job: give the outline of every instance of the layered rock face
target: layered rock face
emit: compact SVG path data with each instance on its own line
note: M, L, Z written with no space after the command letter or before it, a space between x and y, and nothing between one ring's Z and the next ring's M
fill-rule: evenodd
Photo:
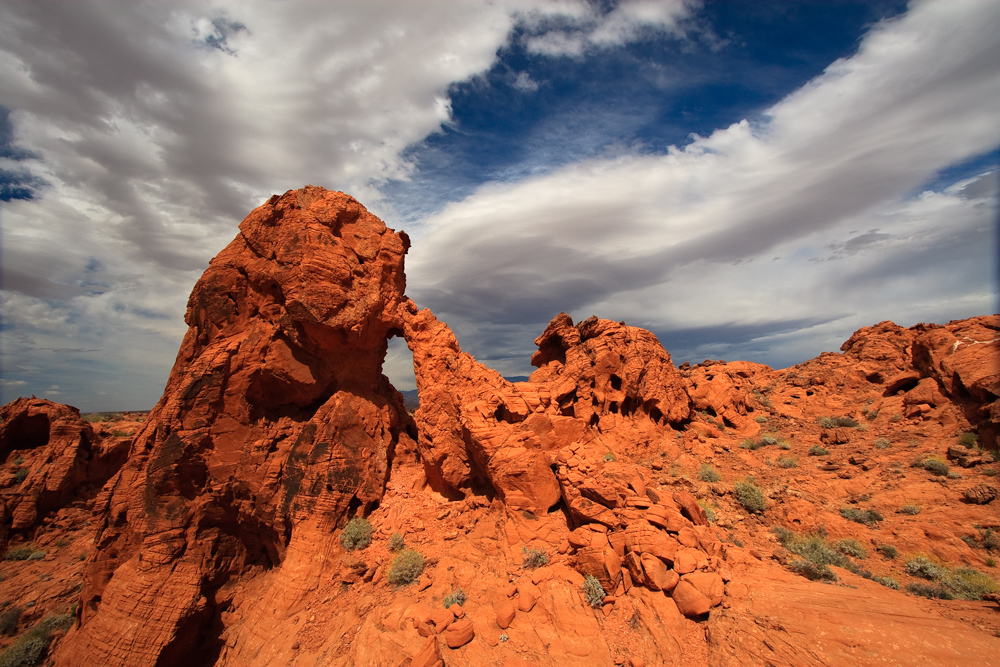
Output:
M8 529L25 535L38 525L43 516L64 506L89 485L99 487L123 465L128 451L128 440L121 438L98 436L75 408L43 399L21 398L0 408L0 461L13 464L0 472L0 538L5 542Z
M106 487L96 509L104 519L97 537L98 548L83 595L82 626L59 655L59 664L152 665L187 664L193 654L210 655L221 615L228 607L227 591L240 576L280 566L294 540L322 546L348 511L369 511L382 497L395 446L412 426L399 395L380 372L388 337L403 327L396 313L404 290L403 258L409 243L404 235L394 233L350 196L311 187L274 197L243 220L238 237L214 259L191 293L186 319L189 326L163 396L134 440L128 464Z

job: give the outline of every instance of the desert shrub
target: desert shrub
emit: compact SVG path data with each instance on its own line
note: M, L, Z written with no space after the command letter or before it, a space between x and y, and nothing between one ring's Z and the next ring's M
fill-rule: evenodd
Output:
M846 568L850 566L850 561L841 553L827 542L822 535L810 534L800 535L782 527L776 527L772 530L781 544L790 552L801 557L818 566L835 565Z
M900 590L900 584L891 577L887 576L879 576L872 579L875 582L894 590Z
M820 426L827 429L839 427L856 427L860 424L855 420L848 417L841 416L839 417L821 417L817 420Z
M340 540L345 549L352 551L356 549L365 549L371 542L373 526L363 517L353 517L345 527L341 535Z
M896 423L903 420L903 416L899 413L894 413L890 419L890 422L895 423Z
M591 607L596 608L600 607L605 596L605 592L599 581L591 575L586 575L582 587L585 600Z
M998 472L994 469L990 468L983 470L983 474L987 476L996 476Z
M843 553L850 556L861 559L866 558L867 553L863 546L857 541L853 539L844 539L837 542L837 548Z
M843 517L850 521L871 527L875 526L879 522L884 520L884 517L874 509L863 509L852 507L848 508L843 508L839 511Z
M945 573L945 569L933 563L925 557L919 556L911 559L906 563L905 568L906 573L910 575L929 580L933 580L940 579Z
M808 456L824 456L829 455L830 451L820 445L813 445L808 451Z
M612 452L608 452L603 457L604 461L608 462L612 462L617 460L615 454Z
M914 582L907 585L906 589L911 593L918 596L934 599L953 600L954 596L948 589L940 585L930 584L919 582Z
M522 548L523 560L523 566L527 568L534 569L545 565L549 562L549 558L546 552L533 547L531 548L526 546Z
M877 418L878 414L878 410L867 410L863 413L865 418L869 421L873 421Z
M973 549L977 549L982 548L977 538L972 535L967 534L960 536L960 539Z
M793 572L814 581L836 581L837 577L827 565L822 565L806 560L799 560L792 564L790 567Z
M699 506L705 511L707 520L712 524L714 524L716 520L716 515L715 508L708 505L708 503L700 499L695 500Z
M28 556L27 560L31 561L42 560L46 556L46 552L42 551L35 551Z
M388 542L388 547L390 551L397 552L401 550L405 547L405 542L402 534L396 531L390 538Z
M22 608L18 606L13 606L4 610L0 615L0 634L8 636L13 636L16 632L17 624L23 612Z
M739 445L741 448L753 450L759 449L762 445L759 444L759 441L756 441L751 438L747 438L741 441Z
M389 582L397 586L401 586L411 583L419 577L423 570L424 566L424 556L420 553L411 549L406 549L399 554L394 560L387 576Z
M717 470L714 467L707 463L703 463L699 470L698 477L701 481L708 482L717 482L721 480L721 476Z
M14 478L16 484L22 483L26 478L29 473L29 469L24 467L19 467L15 473Z
M42 557L44 557L44 552L37 552L32 545L20 545L19 546L11 547L5 554L4 559L10 561L21 561L28 560L36 553L42 553Z
M922 467L928 471L935 475L942 476L948 475L950 468L947 463L939 459L931 458L922 462Z
M467 598L463 590L459 588L443 598L443 604L445 608L449 608L455 604L461 606L465 603Z
M0 667L31 667L40 664L46 653L51 640L51 635L54 631L67 629L72 625L73 619L68 615L61 615L57 616L49 615L10 646L0 655Z
M876 550L880 552L883 556L889 559L894 559L898 557L898 552L897 548L891 545L885 544L877 546Z
M761 415L759 415L754 418L755 422L762 424L767 422L768 421L768 417Z
M766 435L759 438L758 442L758 446L772 446L778 444L778 439L772 436Z
M996 550L1000 550L1000 539L992 528L984 528L978 525L974 526L979 533L980 538L982 541L983 548L990 552Z
M897 511L899 513L909 515L916 515L920 513L921 509L918 505L912 504L908 504L900 507Z
M976 433L972 432L964 432L958 436L957 442L959 445L969 449L974 449L978 443L978 438Z
M950 571L946 571L940 581L941 585L950 590L957 598L967 600L980 600L983 595L996 592L998 587L995 581L987 575L972 568L966 567L958 567Z
M986 557L985 562L986 566L991 568L996 567L996 561L995 559L991 557Z
M737 481L734 486L736 499L745 510L751 513L762 513L766 507L766 502L762 491L756 485L749 481Z
M782 440L778 442L778 447L783 450L790 450L791 448L791 444L786 441Z
M956 471L951 471L947 473L947 478L950 479L960 479L962 478L962 474L960 472Z
M889 440L885 438L877 438L874 443L875 447L879 449L885 449L890 448L891 444Z
M798 467L797 457L785 456L781 456L776 460L776 465L781 468L793 468Z

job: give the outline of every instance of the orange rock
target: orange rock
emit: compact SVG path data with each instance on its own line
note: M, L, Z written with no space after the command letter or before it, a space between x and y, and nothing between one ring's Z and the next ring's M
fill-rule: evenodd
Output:
M473 623L470 619L466 618L457 620L444 632L444 638L446 643L450 648L455 649L465 645L471 641L475 635L475 631Z
M411 667L443 667L444 663L441 654L437 637L430 637L418 653L412 658Z
M722 602L724 595L724 584L721 576L716 573L700 572L684 575L682 581L686 581L692 585L709 600L712 607L716 606Z
M529 581L523 581L517 585L518 596L517 594L518 609L523 612L530 612L541 595L540 589L534 584Z
M505 629L511 624L516 615L517 608L513 602L509 601L505 601L497 608L496 617L496 623L500 628Z
M709 598L702 593L690 582L686 581L682 578L674 589L671 597L677 606L678 610L684 615L690 617L696 617L708 613L712 606Z

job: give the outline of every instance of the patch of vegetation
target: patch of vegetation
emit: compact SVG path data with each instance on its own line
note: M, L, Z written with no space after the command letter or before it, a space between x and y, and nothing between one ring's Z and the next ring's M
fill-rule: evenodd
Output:
M727 537L728 542L738 547L742 547L745 545L738 538L734 532L730 531Z
M401 586L411 583L417 579L423 571L425 560L423 554L411 549L404 549L394 560L387 576L388 581L394 585Z
M38 560L45 557L45 552L39 551L29 544L25 544L9 548L4 557L5 560L14 561ZM36 553L41 555L36 557Z
M401 550L405 547L405 543L404 538L402 534L396 531L390 538L388 542L388 546L389 550L393 552L397 552Z
M903 420L903 416L899 413L895 413L890 419L890 422L895 423L896 423Z
M820 417L818 420L819 425L823 428L828 429L840 427L856 427L860 424L855 420L845 416L840 416L838 417Z
M759 388L754 388L752 393L758 402L763 406L769 408L774 407L772 402Z
M948 475L950 468L946 462L936 458L930 458L922 462L922 467L933 474L939 476L944 476Z
M353 517L345 527L340 537L340 541L346 550L351 551L358 549L363 549L370 545L371 541L373 528L369 521L363 517Z
M906 563L905 568L906 573L910 575L929 580L936 580L942 578L946 572L946 568L939 566L922 556L918 556L911 559Z
M56 540L55 545L57 548L61 548L67 546L65 545L69 544L69 540L65 537L60 537L60 538Z
M813 445L808 451L808 456L825 456L830 454L830 451L820 445Z
M948 589L940 585L930 584L919 582L913 582L907 585L906 589L911 593L918 596L934 599L953 600L954 596Z
M114 437L128 437L131 435L130 434L124 431L118 430L112 430L110 434Z
M878 414L878 410L867 410L863 413L865 418L869 421L873 421L877 418Z
M462 606L466 602L467 598L463 590L460 588L447 595L443 599L443 604L445 608L450 608L451 606L456 604Z
M16 634L16 627L24 610L18 606L12 606L4 610L0 615L0 634L8 636L12 636Z
M969 449L975 449L978 445L978 437L976 433L972 432L964 432L959 435L957 441L958 445L962 446Z
M523 565L525 568L534 569L545 565L549 562L549 558L546 552L536 548L530 548L526 546L522 548L523 560Z
M608 452L603 457L604 461L608 462L612 462L617 460L615 454L612 452Z
M873 509L864 509L853 507L841 508L840 512L843 517L850 521L871 527L875 526L885 519L880 513Z
M920 513L921 509L918 505L912 504L908 504L900 507L896 512L899 513L909 515L916 515Z
M875 440L874 444L876 448L881 449L885 449L890 448L891 444L889 440L883 437L884 438L879 438Z
M26 478L29 473L29 469L25 467L21 467L16 470L14 477L15 484L19 484L23 482Z
M768 417L761 415L757 415L754 419L757 423L762 424L767 423L768 419Z
M783 455L778 458L776 462L777 466L785 469L798 467L798 460L796 457L786 456Z
M872 579L873 581L891 589L896 590L900 590L900 584L891 577L887 576L879 576Z
M992 528L985 528L977 524L973 525L977 530L982 541L982 546L987 552L1000 551L1000 538Z
M0 667L32 667L41 663L45 656L52 639L52 633L58 630L68 629L73 623L73 619L68 615L53 616L49 615L29 631L20 637L0 655Z
M739 445L741 448L753 450L759 449L763 445L761 445L756 441L751 438L747 438L741 441Z
M714 467L707 463L703 463L699 469L698 478L702 481L711 483L721 481L721 476L719 473Z
M947 478L950 479L960 479L962 478L962 474L960 472L956 471L951 471L947 473Z
M705 511L706 517L710 524L714 524L716 520L716 515L715 508L711 507L706 501L699 499L695 500L699 506Z
M992 477L997 475L997 471L995 469L989 468L983 471L984 475Z
M853 539L844 539L837 542L837 546L838 550L845 554L856 558L863 559L867 557L867 552L859 542Z
M761 437L758 441L758 446L770 446L778 444L779 440L772 436L766 435Z
M827 565L819 565L807 560L798 560L789 567L792 571L813 581L836 581L837 577Z
M790 450L791 448L791 444L786 441L782 440L778 442L778 447L783 450Z
M763 492L751 481L737 481L734 486L735 495L737 500L746 511L757 514L763 513L766 508L766 503Z
M585 600L591 607L596 608L600 607L606 594L602 586L598 580L591 575L586 575L582 587Z
M886 544L882 544L875 549L879 552L885 557L889 559L894 559L898 557L898 552L897 548L891 545Z

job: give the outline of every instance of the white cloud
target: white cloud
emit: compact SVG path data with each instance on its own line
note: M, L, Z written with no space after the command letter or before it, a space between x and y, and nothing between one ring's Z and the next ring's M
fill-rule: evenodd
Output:
M760 326L760 341L811 325L812 333L843 340L853 329L891 316L905 322L982 314L992 309L992 235L997 186L980 186L974 198L955 192L914 194L939 171L1000 146L1000 41L1000 5L988 2L915 4L904 17L875 26L853 57L839 60L813 81L771 108L761 123L740 122L666 154L584 161L516 184L490 184L433 217L414 244L408 268L412 295L450 322L523 323L532 330L560 310L628 320L661 329L697 329L724 338L727 329ZM480 345L474 333L469 347L476 353Z

